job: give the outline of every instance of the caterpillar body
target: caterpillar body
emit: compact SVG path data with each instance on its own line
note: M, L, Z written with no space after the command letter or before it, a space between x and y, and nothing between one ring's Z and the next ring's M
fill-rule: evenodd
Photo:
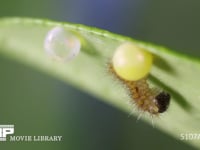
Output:
M150 88L147 82L147 77L145 77L139 80L135 81L130 81L120 77L115 71L112 64L108 64L109 72L111 73L119 80L124 84L129 91L130 96L131 98L131 102L136 104L137 107L141 110L145 112L149 112L150 114L157 115L166 111L169 105L170 99L170 95L167 93L163 91L161 93L159 90L152 88Z

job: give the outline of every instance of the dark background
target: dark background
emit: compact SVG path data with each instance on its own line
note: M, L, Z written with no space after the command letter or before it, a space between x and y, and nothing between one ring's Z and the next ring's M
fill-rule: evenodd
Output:
M8 142L0 143L0 147L6 149L45 149L52 150L56 149L83 150L102 150L157 149L178 149L187 150L193 148L145 123L142 121L136 122L136 118L131 117L127 114L107 105L95 98L72 87L41 73L6 58L0 55L0 124L15 124L15 135L63 135L63 141L56 143L24 143L10 143ZM20 16L51 19L59 21L64 21L84 24L101 28L117 33L129 36L136 39L160 44L186 54L196 56L200 55L199 49L200 22L199 18L200 10L200 1L196 0L171 0L167 1L157 0L128 0L124 1L104 0L42 0L34 0L30 1L26 0L0 0L0 17L13 16Z

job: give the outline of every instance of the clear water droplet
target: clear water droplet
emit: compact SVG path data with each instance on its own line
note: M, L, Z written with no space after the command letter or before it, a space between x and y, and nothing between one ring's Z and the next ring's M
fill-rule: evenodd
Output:
M54 27L54 28L50 30L47 34L45 38L44 48L48 55L54 59L61 61L69 61L73 59L77 56L80 51L81 45L81 43L79 39L76 35L69 31L65 30L61 27Z

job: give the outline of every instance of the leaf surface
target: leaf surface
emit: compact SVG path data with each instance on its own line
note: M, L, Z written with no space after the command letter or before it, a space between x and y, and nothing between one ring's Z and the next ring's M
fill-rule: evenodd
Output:
M200 80L200 59L194 58L176 53L166 48L139 41L123 36L118 35L102 30L81 25L66 23L56 22L45 20L26 18L2 18L0 21L0 54L10 59L12 59L32 67L79 88L99 98L105 102L129 113L133 111L133 115L138 115L138 111L132 109L128 102L130 100L124 87L107 72L107 64L116 48L118 46L125 41L132 41L137 45L142 47L154 54L154 63L148 80L152 86L158 87L167 91L171 94L172 98L169 110L159 118L154 119L156 127L169 134L179 139L181 138L181 133L200 133L200 115L200 94L199 90ZM71 62L58 62L48 57L44 50L44 43L45 37L49 30L56 26L60 26L67 30L73 31L81 38L82 46L80 54ZM186 142L200 148L200 142L197 140L190 140ZM148 122L151 123L151 117L141 117Z

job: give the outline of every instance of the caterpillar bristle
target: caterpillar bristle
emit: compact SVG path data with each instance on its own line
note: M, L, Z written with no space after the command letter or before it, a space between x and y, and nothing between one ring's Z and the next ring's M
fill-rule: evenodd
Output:
M153 115L157 115L166 111L169 105L170 101L170 96L168 93L164 92L159 92L159 90L156 90L152 88L150 88L147 82L147 77L145 77L141 79L136 81L132 81L126 80L120 77L115 71L112 64L110 62L108 65L108 71L111 73L126 86L129 92L129 94L131 98L131 103L135 103L135 104L138 108L144 112L147 112Z

